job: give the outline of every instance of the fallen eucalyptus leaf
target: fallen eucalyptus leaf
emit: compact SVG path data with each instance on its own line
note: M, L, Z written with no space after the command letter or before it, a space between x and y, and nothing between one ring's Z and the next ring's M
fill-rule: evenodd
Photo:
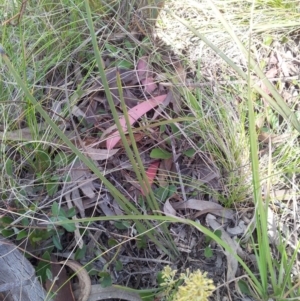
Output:
M170 203L169 200L165 200L167 201L165 202L163 208L163 212L167 215L176 216L176 211Z
M104 288L99 285L92 285L91 287L91 291L89 297L86 301L95 301L113 299L118 299L130 301L142 301L141 297L136 293L120 287L114 286ZM74 292L75 296L77 296L78 292L78 290Z
M193 209L201 211L194 216L197 217L200 215L204 214L209 213L220 216L225 218L232 219L234 218L234 213L232 210L223 208L222 206L218 204L213 202L200 200L196 199L189 199L188 201L184 202L182 202L172 203L173 208L176 209Z
M99 149L88 146L84 146L84 150L87 155L92 159L97 161L98 160L106 160L117 153L119 149L110 149L112 150L104 149Z
M76 300L79 301L88 301L91 293L91 288L92 288L91 284L91 280L87 272L84 267L79 264L78 262L71 260L66 260L68 261L64 261L60 262L61 264L66 265L72 269L76 274L77 277L79 281L79 288L76 292Z
M221 239L235 252L237 252L238 246L238 244L233 240L231 238L228 234L223 228L221 224L220 224L216 221L216 217L210 214L208 214L206 218L206 223L214 230L220 230L221 232ZM223 251L226 256L227 260L227 281L229 282L234 279L237 271L238 266L238 262L234 255L225 250Z

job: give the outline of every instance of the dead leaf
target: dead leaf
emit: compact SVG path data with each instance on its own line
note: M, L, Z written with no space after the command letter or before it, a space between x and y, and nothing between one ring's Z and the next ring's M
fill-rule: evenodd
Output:
M167 96L163 102L163 103L160 104L159 108L156 109L154 114L152 118L150 119L152 120L156 120L156 119L160 114L161 116L161 111L162 113L165 109L170 103L172 101L173 104L173 94L170 90L167 94Z
M157 173L160 161L155 161L151 163L146 172L146 174L147 180L150 186L151 186ZM142 189L142 194L145 195L149 193L148 191L144 192ZM147 190L147 187L146 188Z
M25 141L32 140L32 130L28 127L20 129L17 130L11 131L0 132L0 140L6 140L21 141ZM48 125L43 123L38 123L37 126L38 130L41 131L47 129Z
M72 114L77 117L86 118L86 114L77 106L75 104L72 108Z
M89 198L94 198L95 196L95 191L94 193L95 188L92 181L88 180L92 175L90 171L83 165L81 161L77 160L72 166L69 167L71 168L70 175L70 180L72 183L77 182L79 186L84 195L88 197Z
M117 153L119 149L113 149L109 150L105 149L99 149L91 147L92 146L85 145L84 148L84 152L92 159L98 161L102 160L106 160Z
M47 280L45 284L45 286L47 290L47 292L51 292L50 291L55 293L54 301L75 301L74 295L73 294L69 277L67 275L65 267L60 266L62 265L52 263L50 264L51 268L52 277L53 281ZM57 262L56 258L53 256L51 256L51 262Z
M75 273L79 281L79 292L77 292L77 296L76 301L85 301L89 300L89 298L91 291L91 280L87 272L84 267L79 264L78 262L71 260L67 260L59 263L66 265L72 269Z
M261 132L258 136L258 140L263 143L268 144L270 139L272 141L270 142L274 144L281 143L285 143L283 142L290 140L288 139L293 139L293 135L288 133L279 135L272 134L264 132Z
M163 187L168 185L168 177L170 173L172 170L173 163L173 159L172 157L168 159L161 160L160 169L160 171L157 176L157 180L160 186Z
M167 215L176 216L176 211L170 203L169 199L168 198L164 204L163 208L163 212Z
M137 71L138 77L141 83L144 87L144 91L150 94L151 93L155 90L156 90L158 86L155 82L153 77L153 73L150 69L150 67L147 56L143 56L138 60L137 67Z
M147 77L147 78L141 81L141 82L144 87L144 91L150 94L150 93L154 92L157 88L157 84L155 82L153 77Z
M149 69L148 58L147 56L143 56L138 60L137 65L137 71L138 77L140 81L146 78L147 74L150 70Z
M137 293L126 290L119 286L117 287L113 285L113 286L104 288L99 285L93 285L91 286L91 290L90 297L86 300L89 301L98 301L103 300L118 299L130 301L142 301L141 297ZM77 290L74 295L77 296Z
M209 213L220 216L225 218L232 219L234 218L234 213L232 210L223 208L222 206L218 204L213 202L200 200L196 199L189 199L189 200L185 202L181 202L173 203L172 205L174 209L192 209L201 211L194 216L195 218L201 215Z
M278 71L278 68L276 67L274 67L272 68L266 72L266 77L267 79L272 78L273 78L277 75ZM262 81L261 86L262 90L268 94L270 94L270 92L268 88L267 88L263 82Z
M81 200L78 202L72 202L70 195L72 194L68 193L65 196L65 200L66 198L68 208L70 209L74 207L74 205L78 208L81 215L81 217L85 217L85 209L82 202L81 198L77 198ZM84 245L79 229L79 224L80 223L76 222L74 223L76 228L74 232L74 236L77 244L80 249L82 249ZM77 217L73 215L72 219L76 221ZM76 190L77 192L79 191L77 190Z
M138 119L149 111L157 106L162 103L165 99L167 95L165 94L166 95L161 95L153 98L149 100L143 102L132 108L128 111L128 117L130 124L131 125L135 123ZM107 139L106 144L108 150L112 150L121 138L119 133L113 133L110 138ZM124 116L119 119L122 128L125 133L127 131L127 127L125 118Z
M237 252L238 247L237 243L233 240L231 238L218 222L216 221L216 217L210 214L208 214L206 218L206 222L214 231L217 230L221 231L221 239L231 248L233 252ZM227 281L229 282L234 279L237 271L238 266L238 262L234 255L229 252L225 250L223 250L224 254L226 255L227 261Z

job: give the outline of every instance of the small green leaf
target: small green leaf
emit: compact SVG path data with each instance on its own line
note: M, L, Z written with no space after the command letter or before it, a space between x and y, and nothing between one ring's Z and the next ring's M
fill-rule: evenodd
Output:
M251 294L250 290L249 289L248 285L245 281L241 280L239 280L238 283L238 285L242 293L247 295L250 296Z
M116 65L116 67L128 69L132 69L133 68L133 64L130 62L126 60L120 60L122 61L117 61L115 65Z
M60 167L62 167L68 164L68 159L67 155L63 152L58 152L56 156L55 156L53 160L57 168Z
M115 239L111 238L109 238L108 243L109 248L110 247L114 247L114 246L118 245L118 243Z
M20 240L23 239L23 238L28 236L28 232L24 229L20 231L17 235L16 240Z
M47 154L43 149L39 149L41 150L37 151L35 158L35 163L34 165L36 169L36 171L42 174L48 169L50 168L51 164L51 160L49 154Z
M212 240L209 236L205 235L205 244L208 245L211 241Z
M37 264L36 272L37 276L41 278L42 282L45 282L48 278L46 269L50 269L50 254L47 250L42 256L43 259L47 261L39 261L38 266Z
M173 124L170 124L171 129L174 137L179 136L176 134L181 134L181 133L179 129L176 125L172 123Z
M52 273L50 269L48 268L46 269L46 273L47 279L48 279L52 281L53 279Z
M21 220L21 224L24 226L28 226L30 222L28 218L26 217L25 217Z
M166 125L164 124L162 125L160 125L160 133L164 133L166 129Z
M138 240L137 238L137 248L140 249L146 249L147 247L147 242L144 236L141 236L141 238L140 236Z
M185 155L190 158L191 158L195 155L196 151L195 149L191 148L182 153Z
M82 248L81 249L79 248L76 250L75 255L75 260L80 260L84 258L86 253L87 248L88 247L84 244Z
M273 37L269 35L268 35L264 37L263 40L264 45L269 46L270 46L273 41Z
M52 197L58 190L59 185L58 184L57 182L48 182L46 185L46 190L49 197Z
M107 272L103 271L98 274L100 278L100 283L103 288L108 287L112 285L112 280L110 274Z
M155 196L159 201L163 203L177 191L177 187L174 185L169 185L165 187L159 187L159 188L155 190Z
M153 148L150 154L150 158L157 159L170 159L172 156L172 154L165 150L159 148L155 148L154 150Z
M8 176L13 176L13 161L11 159L7 159L5 162L5 171Z
M66 217L71 218L76 215L76 208L74 207L71 208L66 211Z
M58 250L62 250L63 248L61 244L60 239L58 235L54 235L52 238L53 243Z
M210 247L208 246L207 246L204 251L204 256L207 258L211 258L213 255L213 253Z
M76 229L75 223L62 223L61 226L66 230L69 232L74 232ZM58 221L62 222L67 221L69 222L70 221L67 217L63 216L59 216L58 219Z
M214 233L218 238L221 238L222 234L222 231L220 230L215 230Z
M165 281L162 276L164 274L162 272L158 272L156 277L158 285L160 285L164 283L165 283Z
M115 268L117 272L124 270L123 269L123 265L121 261L117 260L115 263Z
M110 44L105 44L105 48L111 53L116 55L119 51L118 48L115 47Z
M130 222L126 221L116 221L114 224L117 229L122 230L128 230L126 229L130 228Z
M39 236L32 236L31 238L32 242L37 242L43 240L43 237Z
M6 238L11 236L15 234L13 230L9 229L5 229L1 230L1 234L4 235L2 236Z
M58 203L55 201L54 201L51 207L52 214L55 216L58 216L59 215L59 211L60 211Z
M13 221L13 219L11 217L5 216L1 218L0 219L0 225L5 226L10 225Z
M132 41L126 40L125 39L124 43L126 47L127 50L133 50L136 46L135 45L130 42Z

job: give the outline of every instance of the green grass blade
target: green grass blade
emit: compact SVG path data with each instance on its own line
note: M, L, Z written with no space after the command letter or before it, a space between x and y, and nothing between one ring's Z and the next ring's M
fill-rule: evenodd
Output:
M250 65L258 75L263 83L268 87L272 94L275 100L266 93L250 78L249 82L250 86L254 89L280 114L287 120L289 120L296 129L300 132L300 123L295 114L286 104L276 90L263 73L260 69L254 62L252 58L250 60ZM233 61L226 56L223 52L207 39L204 35L199 32L193 27L189 25L189 23L175 15L174 13L169 10L166 10L169 14L188 28L192 32L198 37L202 40L220 56L230 67L234 69L241 78L247 82L248 82L247 76L244 71L235 65Z

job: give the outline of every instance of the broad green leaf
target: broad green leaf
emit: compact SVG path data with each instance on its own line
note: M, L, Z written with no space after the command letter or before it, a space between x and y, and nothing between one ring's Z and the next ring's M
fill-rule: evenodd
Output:
M140 236L137 240L137 245L138 249L146 249L147 247L147 242L145 236Z
M250 297L251 293L249 289L248 285L245 281L241 280L239 280L238 283L239 288L243 294L249 295Z
M53 243L58 250L62 250L63 248L60 241L60 237L58 235L54 235L52 238Z
M58 216L59 215L59 211L60 211L58 203L55 201L54 201L51 207L52 214L55 216Z
M75 223L62 223L61 226L66 230L69 232L74 232L76 229ZM67 217L63 216L59 216L58 219L60 222L67 221L69 222L70 221Z
M213 255L212 249L208 246L207 246L204 251L204 256L207 258L211 258Z
M195 155L196 151L195 149L191 148L183 152L183 154L190 158L191 158Z
M121 230L125 230L131 227L129 226L131 225L130 222L126 221L116 221L114 224L117 229Z
M46 269L46 273L47 279L48 279L52 281L53 279L52 273L50 269L48 268Z
M10 159L6 159L5 164L5 171L8 176L13 176L13 161Z
M57 182L49 182L46 184L46 188L48 196L52 197L58 190L59 185L58 184Z
M123 270L123 265L121 261L117 260L115 263L115 268L117 272Z
M100 278L100 283L103 288L108 287L112 285L112 280L110 274L107 272L103 271L98 274Z
M1 230L1 232L2 236L6 238L11 236L15 234L13 230L11 229L5 229Z
M150 154L150 158L157 159L170 159L172 156L173 155L169 152L165 150L159 148L155 148L154 150L153 148Z
M116 67L128 69L132 69L133 68L133 64L130 62L126 60L120 60L122 61L117 61L115 65L116 65Z
M23 239L23 238L28 236L28 232L24 229L20 231L17 235L16 240L20 240Z
M79 248L76 250L75 255L75 260L79 260L84 258L86 253L87 248L88 247L84 244L82 248L81 249Z
M118 245L118 243L115 239L111 238L109 238L108 243L109 248L110 247L114 247L114 246Z
M66 213L66 217L71 218L76 215L76 209L77 208L73 207L69 209L68 209Z
M47 269L51 270L50 269L50 254L47 250L42 256L42 260L43 259L47 261L39 261L39 262L36 268L36 273L38 277L40 277L42 282L44 282L48 279L50 279L47 276Z

